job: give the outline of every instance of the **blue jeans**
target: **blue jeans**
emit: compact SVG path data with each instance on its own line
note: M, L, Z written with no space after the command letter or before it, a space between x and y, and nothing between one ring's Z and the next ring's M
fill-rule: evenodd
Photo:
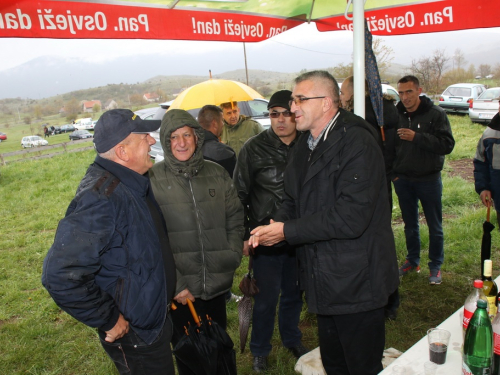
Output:
M255 251L253 262L253 269L259 292L254 297L254 301L250 347L253 356L268 356L272 348L271 339L273 334L276 309L279 297L278 326L283 345L288 348L301 344L302 333L298 327L302 305L302 295L299 289L296 258L294 249L287 246L277 248L260 246Z
M408 254L406 259L416 266L420 264L420 243L419 224L418 201L421 203L427 223L429 231L429 257L430 261L428 264L430 270L439 270L444 260L444 245L442 223L442 185L441 176L437 179L432 181L410 181L400 178L393 181L401 210L403 220L405 225L404 229Z
M175 373L170 343L172 335L172 323L168 315L160 334L151 345L147 345L131 328L127 334L121 338L111 343L105 341L105 332L98 330L100 342L110 358L112 359L121 375L174 375Z

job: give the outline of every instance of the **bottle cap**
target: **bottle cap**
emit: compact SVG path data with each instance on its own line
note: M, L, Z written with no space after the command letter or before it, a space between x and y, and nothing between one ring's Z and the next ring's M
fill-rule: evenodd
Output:
M486 277L491 277L492 275L492 260L487 259L485 260L484 261L484 266L483 275Z
M483 281L481 280L474 280L474 288L481 289L483 288Z
M477 302L477 308L486 308L487 306L487 302L481 299L478 299Z

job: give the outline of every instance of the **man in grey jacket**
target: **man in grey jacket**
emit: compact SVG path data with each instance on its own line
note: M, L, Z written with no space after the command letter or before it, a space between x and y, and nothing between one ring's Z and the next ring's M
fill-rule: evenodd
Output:
M310 71L296 78L291 100L291 110L295 115L297 130L305 132L294 148L285 173L283 202L270 225L257 227L251 233L250 244L254 247L261 245L270 246L283 241L297 246L300 285L305 291L309 312L316 314L318 323L318 333L322 363L328 375L354 374L375 375L382 370L382 359L385 341L385 326L384 307L398 284L397 264L385 178L384 162L374 128L361 118L339 108L339 91L337 81L327 71Z

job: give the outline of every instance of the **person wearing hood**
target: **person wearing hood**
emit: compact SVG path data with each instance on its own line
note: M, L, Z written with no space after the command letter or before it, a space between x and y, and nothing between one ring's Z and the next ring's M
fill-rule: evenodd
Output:
M482 203L487 207L491 207L493 201L494 207L497 213L497 219L500 229L500 163L497 161L500 160L500 116L498 112L492 119L479 141L477 147L476 153L473 161L474 167L475 190L480 196ZM499 101L499 112L500 110L500 98L494 99Z
M233 101L233 102L222 103L220 106L223 112L224 124L221 136L221 142L231 147L235 152L237 157L244 143L250 138L264 131L264 129L261 124L250 118L240 114L240 110L237 102Z
M446 155L451 153L455 143L449 121L445 111L425 96L420 96L422 89L419 84L419 80L414 76L409 75L399 79L397 87L401 100L398 104L399 120L395 142L395 156L393 164L393 182L398 199L405 227L407 254L405 262L399 269L399 275L403 276L413 271L420 272L420 257L419 210L418 201L421 203L429 230L429 285L441 284L442 278L440 269L444 259L444 238L442 226L442 187L441 173Z
M202 316L208 315L216 322L225 329L227 322L225 293L232 287L234 273L240 264L242 256L244 227L243 208L228 172L218 164L204 159L201 151L205 137L203 129L191 115L184 110L172 109L167 112L163 118L160 129L160 141L166 158L152 167L149 172L153 191L165 219L177 270L177 281L174 299L178 307L172 314L174 333L172 341L174 346L182 336L188 321L195 324L186 303L188 299L192 301L198 314ZM191 374L190 370L179 361L176 362L180 375Z

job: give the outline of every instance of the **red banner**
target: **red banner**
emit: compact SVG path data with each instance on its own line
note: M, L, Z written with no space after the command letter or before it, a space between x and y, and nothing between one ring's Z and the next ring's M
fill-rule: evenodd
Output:
M65 1L15 1L3 0L0 6L0 37L53 38L108 39L163 39L253 42L264 40L301 24L302 20L268 16L205 10L167 9L163 7L143 7L135 5L126 5Z
M443 0L432 2L399 6L365 12L365 17L373 35L400 35L449 31L466 29L500 27L500 0ZM343 15L338 15L315 21L319 31L353 30L352 21L348 21Z

